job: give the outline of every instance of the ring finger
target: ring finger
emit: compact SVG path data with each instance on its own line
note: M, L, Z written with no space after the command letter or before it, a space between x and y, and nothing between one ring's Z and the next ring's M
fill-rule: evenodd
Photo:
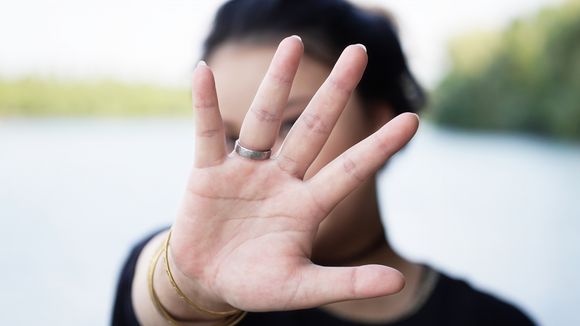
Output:
M244 119L240 132L239 141L242 146L249 149L257 151L265 151L271 149L274 145L279 131L282 114L285 107L286 107L293 80L299 65L303 50L303 45L301 39L297 36L291 36L283 40L280 44L274 56L266 74L259 87L255 97Z

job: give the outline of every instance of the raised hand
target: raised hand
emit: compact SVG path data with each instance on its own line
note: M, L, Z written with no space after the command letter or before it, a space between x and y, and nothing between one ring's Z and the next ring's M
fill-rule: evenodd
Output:
M170 246L170 262L175 272L177 281L190 297L197 298L199 305L209 307L230 306L249 311L268 311L307 308L344 300L368 298L397 293L403 286L404 280L399 272L387 266L371 265L352 267L324 267L313 264L309 259L319 225L339 202L371 175L391 156L410 140L419 125L415 114L399 115L373 134L348 150L306 181L302 178L322 148L363 73L367 59L366 51L362 45L352 45L345 49L329 76L290 131L279 151L266 160L254 160L226 151L224 129L218 106L215 84L211 69L203 64L198 65L193 76L193 99L196 118L196 156L180 212L174 225ZM239 142L245 149L264 151L273 148L280 126L281 118L303 50L302 41L296 37L288 37L281 42L242 125Z

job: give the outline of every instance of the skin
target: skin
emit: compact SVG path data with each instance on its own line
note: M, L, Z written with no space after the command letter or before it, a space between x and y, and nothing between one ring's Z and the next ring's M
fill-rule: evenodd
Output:
M220 86L218 95L228 143L232 144L238 137L245 114L276 50L274 46L257 46L238 44L225 44L216 51L208 61ZM381 222L364 216L375 215L374 205L369 205L369 198L374 198L374 180L369 179L342 202L321 225L316 240L313 255L315 261L325 264L344 264L349 258L359 255L360 251L368 248L384 237ZM306 172L305 179L309 179L339 155L372 133L378 126L363 111L358 97L355 93L348 103L323 149ZM272 150L278 151L293 124L300 115L330 72L331 67L303 56L288 98L288 104L282 115L282 127ZM227 78L232 74L243 78Z
M418 125L417 115L403 114L382 125L393 117L388 107L377 107L368 115L354 90L366 65L366 49L359 45L347 47L333 70L324 64L302 56L304 46L298 37L284 39L277 50L274 46L253 46L229 43L218 48L208 60L211 69L203 63L197 67L193 79L193 99L196 118L196 159L180 211L173 226L169 258L177 282L190 298L207 308L226 311L233 307L249 311L290 310L322 306L330 312L352 320L375 321L392 319L404 313L412 304L420 273L420 267L400 257L390 248L382 229L376 196L374 173L414 135ZM146 273L150 258L165 236L161 235L151 241L140 256L133 285L133 302L139 321L146 325L164 322L150 302L146 288ZM155 287L162 303L176 317L201 324L212 318L191 311L178 299L163 273L162 267L156 266ZM274 149L274 159L258 162L232 154L226 146L239 137L242 146L256 150ZM404 279L400 272L388 266L396 267L407 276L407 287L403 291Z

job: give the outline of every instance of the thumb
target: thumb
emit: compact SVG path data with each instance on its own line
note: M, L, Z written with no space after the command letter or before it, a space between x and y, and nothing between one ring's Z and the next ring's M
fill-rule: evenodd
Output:
M295 307L298 309L315 307L330 303L349 300L371 298L394 294L402 290L405 283L404 276L398 270L382 265L367 265L355 267L325 267L312 264L307 266L302 270L300 284L295 296L294 304L304 307Z

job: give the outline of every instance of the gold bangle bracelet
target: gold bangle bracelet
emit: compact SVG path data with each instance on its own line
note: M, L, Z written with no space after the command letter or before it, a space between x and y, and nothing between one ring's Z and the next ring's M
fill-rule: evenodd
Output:
M148 275L148 283L149 293L153 303L155 307L158 311L165 319L170 325L175 326L181 326L180 321L176 320L163 305L160 300L154 288L154 275L156 267L160 257L164 252L166 247L162 244L152 258L149 268ZM221 322L217 325L224 326L235 326L244 318L247 313L247 311L237 310L235 314L230 314Z
M161 256L163 250L163 246L161 246L154 255L150 263L148 274L148 287L150 296L153 303L155 307L158 311L165 319L170 325L176 326L180 326L180 323L171 316L171 315L165 308L162 304L154 288L154 275L156 266L160 256Z
M170 268L169 261L169 242L172 234L172 230L170 230L167 236L164 247L164 254L165 270L169 280L172 286L180 298L184 301L194 310L198 312L208 314L214 316L237 316L242 311L238 309L227 311L215 311L204 308L199 306L192 300L180 289L175 280Z
M246 316L247 312L245 311L240 310L239 314L231 316L231 321L227 320L225 322L223 326L234 326L236 325Z

